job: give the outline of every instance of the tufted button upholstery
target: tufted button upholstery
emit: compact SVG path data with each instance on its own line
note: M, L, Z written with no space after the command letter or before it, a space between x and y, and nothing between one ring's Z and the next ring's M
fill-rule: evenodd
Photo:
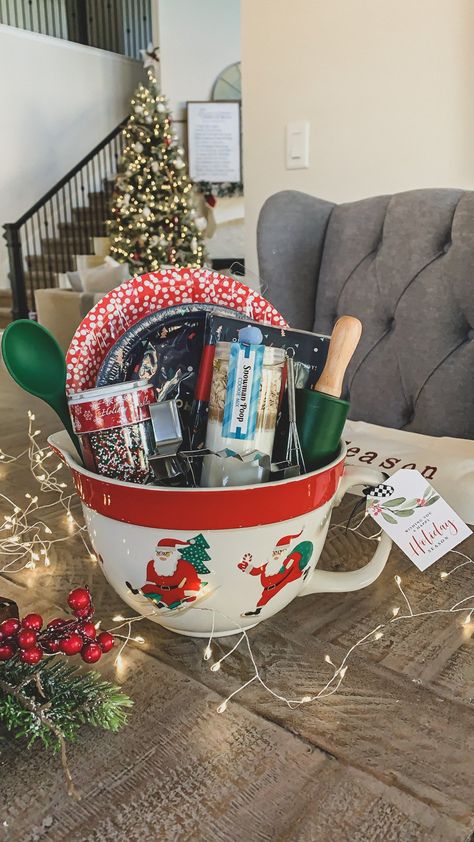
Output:
M294 326L329 334L337 313L357 315L365 325L361 343L349 368L345 392L351 391L351 418L436 435L449 435L474 439L474 342L474 192L444 189L429 189L367 199L337 206L290 190L271 197L262 209L258 231L260 274L269 289L268 296Z

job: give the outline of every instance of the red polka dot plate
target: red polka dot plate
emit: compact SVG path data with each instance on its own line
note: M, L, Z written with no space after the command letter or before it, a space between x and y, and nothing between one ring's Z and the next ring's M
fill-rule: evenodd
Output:
M66 392L70 394L94 387L101 363L119 337L146 315L169 307L187 303L198 302L220 305L244 313L249 319L277 326L287 326L286 322L276 309L257 292L239 281L208 269L180 268L146 274L126 281L106 295L96 304L83 320L75 332L66 356L67 372Z

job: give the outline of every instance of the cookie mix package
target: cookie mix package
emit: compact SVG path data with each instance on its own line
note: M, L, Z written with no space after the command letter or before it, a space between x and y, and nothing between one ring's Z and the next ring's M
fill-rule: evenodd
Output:
M234 342L238 340L238 332L247 325L252 325L258 327L262 334L262 345L269 347L277 347L293 353L295 373L295 382L296 388L312 388L319 378L326 360L330 337L301 330L281 327L275 327L249 320L244 322L231 317L208 314L206 319L205 344L211 346L215 346L217 342Z
M193 447L203 447L207 417L207 407L210 397L213 366L216 345L222 343L238 343L239 333L245 327L252 326L261 333L261 345L270 348L281 349L293 357L296 388L312 388L320 377L327 357L330 337L287 327L275 327L250 320L246 321L227 316L208 314L206 318L205 343L199 374L199 408L195 415L195 432L193 440ZM289 420L287 396L285 391L279 410L278 422L274 436L273 453L273 460L279 462L285 459Z

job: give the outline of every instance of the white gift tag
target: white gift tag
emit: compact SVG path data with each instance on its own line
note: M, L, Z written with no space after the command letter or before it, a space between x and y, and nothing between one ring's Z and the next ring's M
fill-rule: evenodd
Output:
M392 475L386 483L381 484L371 491L367 498L366 511L414 563L422 572L473 533L455 512L416 469L401 469Z

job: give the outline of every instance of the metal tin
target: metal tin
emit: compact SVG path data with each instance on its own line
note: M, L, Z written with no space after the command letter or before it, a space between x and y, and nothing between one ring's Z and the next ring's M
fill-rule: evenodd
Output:
M74 430L79 436L84 463L88 469L105 476L129 482L144 483L150 479L152 473L148 458L154 453L155 445L152 423L150 417L150 405L156 402L155 388L145 380L135 382L110 385L81 392L72 396L68 402Z

